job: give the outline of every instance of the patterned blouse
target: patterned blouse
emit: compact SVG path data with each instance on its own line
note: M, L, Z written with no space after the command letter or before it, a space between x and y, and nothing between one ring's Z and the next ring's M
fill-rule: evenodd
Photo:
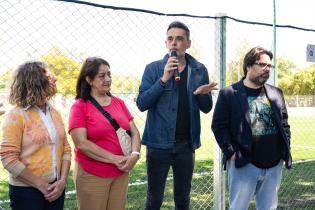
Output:
M48 111L51 117L51 124L48 129L44 122L38 107L26 107L28 108L17 107L13 108L7 115L3 125L3 139L0 146L0 154L2 163L5 169L9 171L10 175L9 180L9 184L17 186L29 186L15 178L27 167L33 174L41 177L48 182L52 182L60 175L62 162L64 160L71 161L71 149L68 143L62 119L59 113L52 107L50 105ZM51 127L54 127L54 138L52 141L51 132Z

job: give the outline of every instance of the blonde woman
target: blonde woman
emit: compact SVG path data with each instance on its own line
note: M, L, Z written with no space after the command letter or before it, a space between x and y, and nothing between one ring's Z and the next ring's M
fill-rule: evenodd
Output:
M7 113L3 128L3 138L0 151L1 160L4 167L9 173L9 189L10 205L13 210L63 210L66 181L70 165L71 155L71 150L66 138L64 127L61 117L57 110L47 101L56 94L56 79L50 72L45 64L41 62L28 62L21 65L17 70L13 78L13 82L10 89L9 102L16 106Z

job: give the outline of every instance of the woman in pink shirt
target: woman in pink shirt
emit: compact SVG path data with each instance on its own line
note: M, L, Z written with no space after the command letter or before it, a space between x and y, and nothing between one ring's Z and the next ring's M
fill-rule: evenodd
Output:
M127 196L129 171L133 168L140 156L140 135L131 115L123 101L117 97L111 95L110 90L112 80L109 63L102 58L94 57L89 57L84 63L81 69L77 82L76 90L77 94L75 103L71 107L69 122L69 132L75 144L75 165L74 178L77 194L77 202L79 210L102 210L124 210ZM132 153L128 156L124 156L117 137L115 129L100 111L88 100L92 96L117 122L123 129L131 131Z

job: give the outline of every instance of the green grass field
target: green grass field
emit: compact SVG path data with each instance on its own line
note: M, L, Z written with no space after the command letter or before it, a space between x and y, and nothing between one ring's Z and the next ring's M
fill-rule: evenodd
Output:
M289 119L292 135L291 143L293 160L302 162L294 164L293 170L283 170L283 176L282 183L279 194L279 209L306 210L315 209L315 145L314 137L315 135L315 116L309 113L305 113L300 115L293 114ZM202 147L196 151L196 162L192 186L191 203L191 209L213 209L213 155L215 142L210 128L211 118L207 115L202 115ZM142 158L131 173L130 180L127 209L134 210L139 209L143 209L146 195L146 188L145 147L142 147ZM5 209L9 209L7 190L7 174L0 165L0 206ZM75 192L72 180L72 172L70 172L67 188L67 194L65 204L65 209L76 209ZM170 179L167 183L164 201L162 209L173 209L172 180ZM136 122L140 130L143 129L143 122L136 116ZM252 204L251 209L255 209ZM304 161L305 160L314 160L312 161Z

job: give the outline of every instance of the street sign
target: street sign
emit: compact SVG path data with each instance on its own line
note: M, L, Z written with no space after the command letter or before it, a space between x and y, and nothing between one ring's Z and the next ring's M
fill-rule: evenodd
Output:
M315 45L308 44L307 47L306 54L306 58L307 62L315 62Z

